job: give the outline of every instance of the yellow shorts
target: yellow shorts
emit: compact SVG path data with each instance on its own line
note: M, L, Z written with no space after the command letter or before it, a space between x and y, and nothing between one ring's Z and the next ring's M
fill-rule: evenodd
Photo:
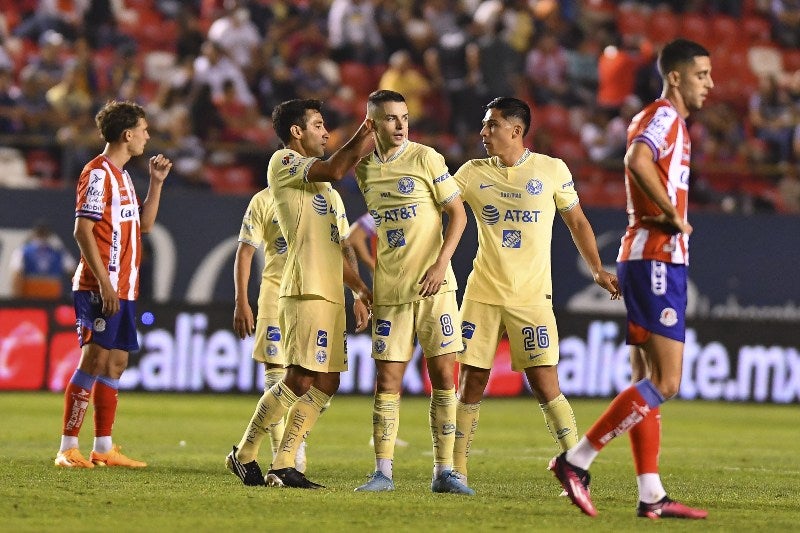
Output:
M345 346L346 322L344 305L319 298L281 297L278 303L280 328L284 335L283 347L287 365L297 365L316 372L342 372L347 370L347 359Z
M559 340L555 317L551 307L543 306L510 307L487 304L465 299L462 305L462 335L465 348L457 357L458 362L484 369L491 369L499 340L504 332L508 334L511 356L512 370L520 372L535 366L555 366L559 360Z
M264 363L274 364L285 366L286 362L282 345L282 336L278 317L258 317L256 323L255 339L252 356L254 360Z
M460 322L455 292L451 291L430 296L410 303L394 305L373 305L372 337L373 341L372 357L377 360L386 361L407 362L412 359L415 343L415 335L422 348L425 357L429 358L462 350L462 340L457 329Z

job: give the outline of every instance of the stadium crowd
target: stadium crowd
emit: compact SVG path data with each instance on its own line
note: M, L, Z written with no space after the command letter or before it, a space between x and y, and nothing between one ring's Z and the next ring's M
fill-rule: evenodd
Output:
M153 139L147 150L165 153L174 163L170 185L232 193L250 193L263 186L267 158L280 144L270 125L270 112L277 103L292 98L318 98L326 102L326 120L334 131L329 148L336 150L364 116L367 95L378 87L396 90L407 96L414 140L436 147L452 168L485 153L474 128L480 123L482 105L498 95L516 96L529 102L535 110L529 144L538 151L563 158L573 171L585 205L620 207L623 196L622 162L627 124L642 104L658 97L661 85L654 61L660 46L679 35L704 43L712 50L716 89L708 105L690 119L693 148L693 206L729 212L775 211L800 214L800 3L777 0L610 1L604 0L78 0L72 2L0 0L0 187L72 186L82 167L103 146L91 118L108 99L130 99L147 107ZM146 158L130 162L133 179L147 179ZM347 178L344 186L356 193L355 179Z

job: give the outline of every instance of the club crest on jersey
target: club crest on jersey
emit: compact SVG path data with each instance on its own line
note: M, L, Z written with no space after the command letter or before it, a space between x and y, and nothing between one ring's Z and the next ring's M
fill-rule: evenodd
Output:
M502 247L511 248L520 248L521 244L521 230L503 230L502 241Z
M320 215L326 215L328 211L328 207L325 198L322 194L316 194L313 198L312 202L312 206L316 213Z
M376 227L378 227L381 225L382 219L381 215L375 210L370 210L369 213L372 217L375 223Z
M406 245L403 229L392 229L387 231L387 239L389 247L394 248L398 248Z
M374 342L373 348L374 346L374 351L379 354L383 353L386 349L386 344L383 340L379 339Z
M461 329L462 337L465 339L472 339L476 328L476 324L465 321L462 321Z
M271 346L268 346L266 351L268 356L273 357L277 355L277 348L273 345L269 345Z
M327 347L327 331L323 330L318 330L317 334L317 338L316 345L320 347Z
M281 161L284 166L288 165L293 161L295 157L293 153L288 153L282 157Z
M542 193L543 189L543 185L541 181L537 179L532 179L527 182L526 187L526 191L531 195L538 195Z
M384 336L389 336L391 328L391 322L387 320L377 319L375 326L375 335Z
M500 215L498 210L495 206L491 205L487 205L482 208L481 214L481 220L488 225L492 225L496 224L499 220Z
M405 194L409 194L414 191L415 185L414 187L414 182L412 178L407 176L403 176L398 181L397 188L400 193Z
M267 326L266 336L267 340L272 341L279 341L281 338L281 332L279 327L275 326Z
M677 324L678 320L678 316L676 310L670 307L667 307L662 310L659 318L659 322L665 326L671 327Z
M325 350L319 350L318 352L317 350L315 357L316 361L320 364L324 364L327 360L327 354Z
M288 246L286 240L282 237L278 237L274 244L276 253L279 255L286 253Z

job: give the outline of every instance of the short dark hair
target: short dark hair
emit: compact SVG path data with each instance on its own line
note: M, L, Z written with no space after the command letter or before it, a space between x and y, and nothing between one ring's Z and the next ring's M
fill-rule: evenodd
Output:
M524 126L523 137L527 134L530 128L531 120L531 111L529 105L525 102L519 99L511 97L498 97L489 102L485 107L486 110L493 109L498 109L502 117L506 119L510 117L514 117L522 121Z
M306 111L311 110L316 111L321 113L322 101L315 99L293 99L281 103L274 108L272 112L272 122L274 130L284 145L288 145L291 140L291 127L294 125L300 126L302 129L306 129L307 121L307 116Z
M95 122L103 138L107 142L115 142L119 141L124 131L130 129L135 128L141 118L145 118L145 111L140 105L130 101L108 101L95 116Z
M658 71L664 79L669 73L682 65L693 62L695 57L710 57L708 50L704 47L696 42L685 39L677 39L666 44L659 54L658 59Z
M390 90L378 90L371 93L367 98L368 113L374 108L387 102L404 102L406 101L403 95L398 92Z

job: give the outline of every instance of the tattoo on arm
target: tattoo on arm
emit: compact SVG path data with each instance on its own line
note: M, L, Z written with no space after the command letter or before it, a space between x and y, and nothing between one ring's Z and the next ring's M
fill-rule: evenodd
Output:
M358 266L357 257L354 250L352 246L348 240L342 240L342 250L343 256L355 272L359 272Z

